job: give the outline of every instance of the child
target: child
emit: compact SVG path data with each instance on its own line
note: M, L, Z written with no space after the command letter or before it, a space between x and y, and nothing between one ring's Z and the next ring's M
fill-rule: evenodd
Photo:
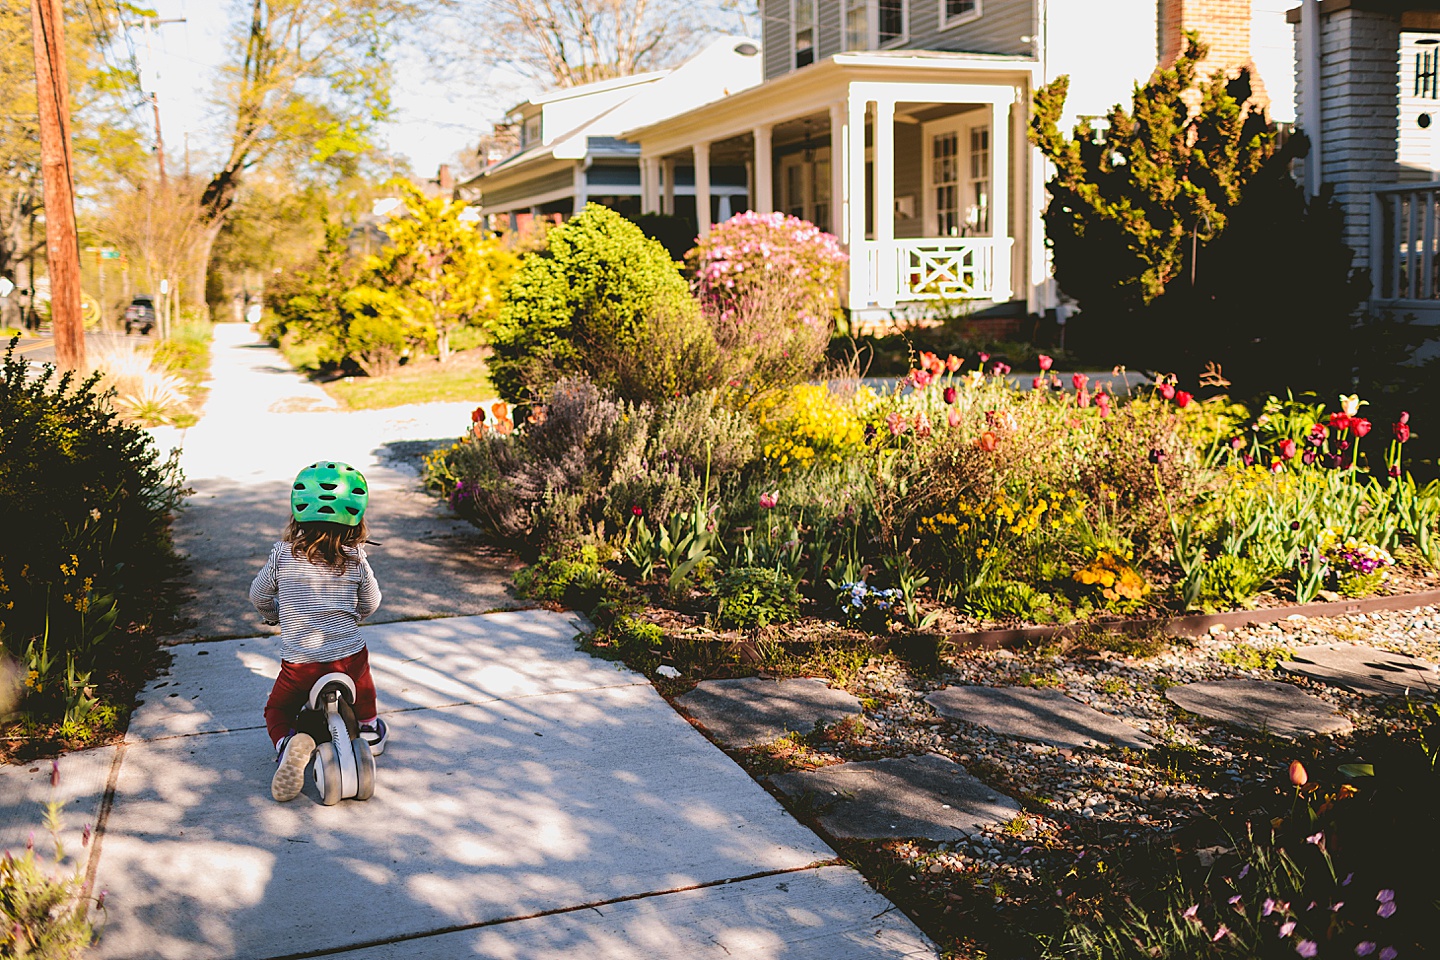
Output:
M384 721L377 717L376 693L368 662L368 652L358 630L359 623L378 609L381 594L362 547L368 533L363 519L368 499L368 486L363 475L348 463L320 461L300 471L291 489L292 516L281 541L274 545L267 561L251 585L249 597L266 622L281 625L282 667L263 711L268 733L275 746L277 768L272 780L272 795L278 802L293 799L303 788L304 772L317 746L314 736L293 726L316 680L327 673L342 672L354 679L356 690L355 714L360 723L360 734L378 757L383 751L389 735Z

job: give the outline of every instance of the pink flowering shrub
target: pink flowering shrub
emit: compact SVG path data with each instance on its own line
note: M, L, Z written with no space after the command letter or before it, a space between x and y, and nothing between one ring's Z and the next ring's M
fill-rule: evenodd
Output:
M761 214L747 211L717 225L685 258L693 276L693 285L722 354L725 375L733 384L757 391L793 383L808 377L822 360L839 307L839 289L847 259L836 238L805 221L779 213Z

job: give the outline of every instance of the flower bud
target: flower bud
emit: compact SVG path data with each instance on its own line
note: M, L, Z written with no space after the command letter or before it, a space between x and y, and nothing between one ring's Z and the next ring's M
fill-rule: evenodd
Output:
M1297 760L1289 763L1288 773L1290 782L1297 787L1304 787L1308 782L1308 774L1305 768L1301 762Z

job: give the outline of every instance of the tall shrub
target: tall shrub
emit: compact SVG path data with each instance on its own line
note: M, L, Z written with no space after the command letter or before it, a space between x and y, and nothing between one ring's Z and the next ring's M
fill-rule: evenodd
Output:
M507 291L493 333L494 354L490 368L492 380L502 397L513 402L532 402L545 395L549 386L566 375L585 374L627 399L640 400L691 392L713 381L714 344L682 277L663 246L645 236L634 224L605 207L594 204L548 233L545 250L527 257Z
M182 492L177 459L162 460L147 432L120 420L97 389L98 375L79 383L71 373L57 377L51 365L34 375L10 342L0 374L0 517L4 517L4 535L0 539L0 638L7 653L25 663L27 696L36 711L73 707L81 689L67 689L94 666L111 629L118 623L142 621L150 615L154 590L175 568L168 522Z
M809 376L822 360L839 310L839 292L847 258L835 237L808 222L778 212L763 214L747 211L717 226L687 254L686 262L721 354L721 374L726 381L759 390L791 384Z

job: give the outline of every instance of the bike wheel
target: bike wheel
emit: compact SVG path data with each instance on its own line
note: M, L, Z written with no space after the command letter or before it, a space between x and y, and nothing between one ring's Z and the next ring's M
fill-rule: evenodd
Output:
M362 801L370 799L374 794L376 765L368 742L362 738L357 737L351 741L357 772L357 788L354 799Z
M334 805L341 799L342 779L339 756L332 741L318 744L315 768L316 785L321 794L322 803L326 805Z

